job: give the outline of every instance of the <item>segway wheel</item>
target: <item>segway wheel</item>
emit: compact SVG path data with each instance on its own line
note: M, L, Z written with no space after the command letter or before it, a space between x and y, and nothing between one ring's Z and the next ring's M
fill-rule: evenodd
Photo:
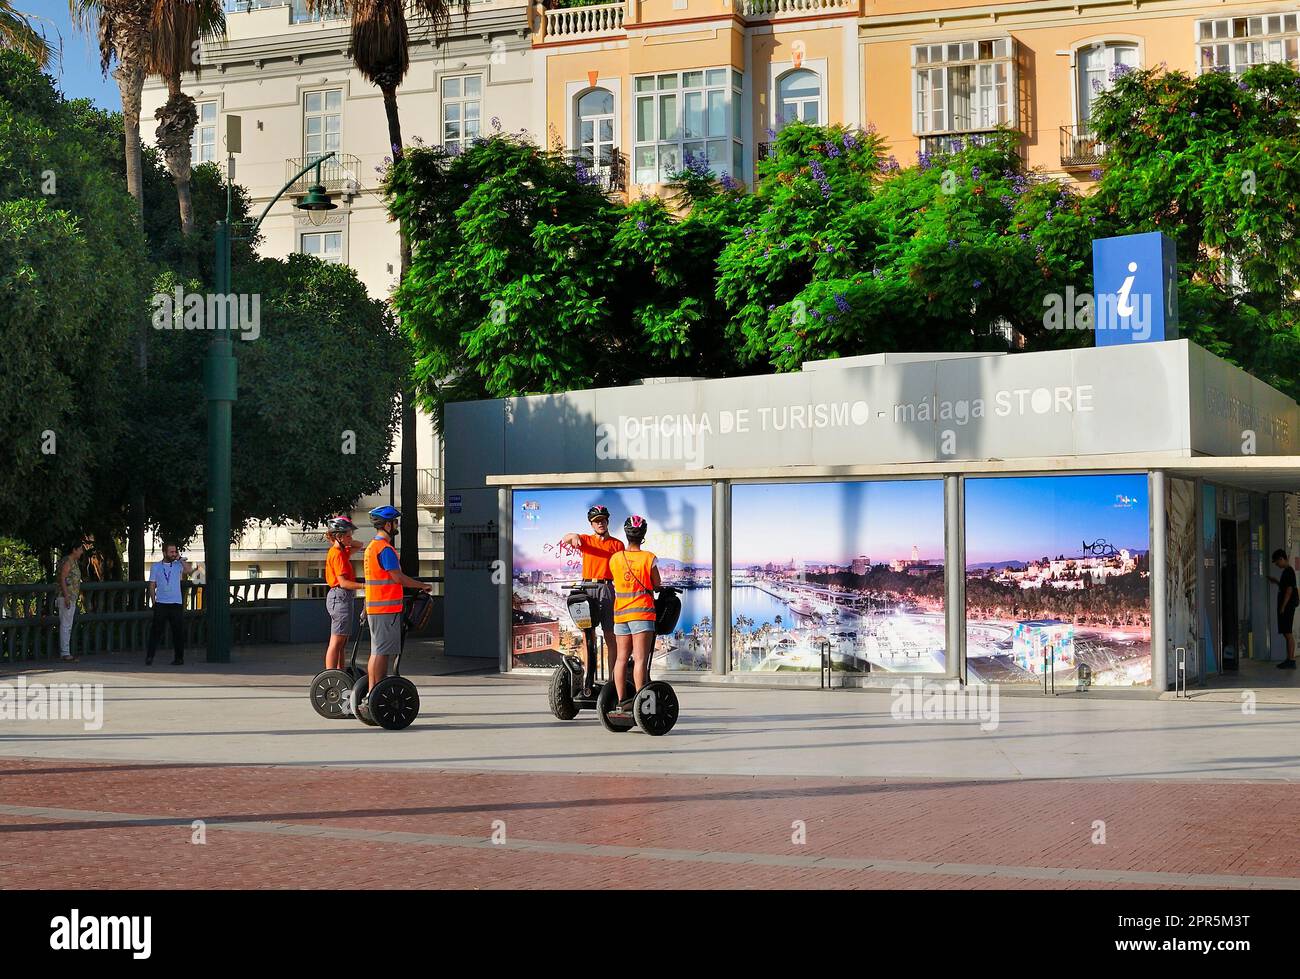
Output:
M350 693L354 682L352 677L343 670L325 670L313 679L310 689L310 699L313 707L320 716L329 719L343 719L351 716Z
M677 721L679 714L679 702L672 687L663 681L652 681L637 694L633 707L633 714L637 725L646 733L652 736L661 736L669 732Z
M626 732L636 725L633 719L624 720L620 717L610 717L608 713L617 707L617 695L615 683L611 680L602 684L597 701L597 712L601 722L605 729L612 732Z
M389 730L400 730L410 726L419 714L420 700L416 685L404 676L388 676L381 680L369 694L369 713L373 721L383 728Z
M350 694L350 704L353 715L369 726L377 726L367 706L363 708L362 703L369 691L368 676L364 673L355 681Z
M579 714L579 709L573 699L570 674L564 666L559 666L554 670L549 684L548 699L550 710L556 718L565 721L574 719Z

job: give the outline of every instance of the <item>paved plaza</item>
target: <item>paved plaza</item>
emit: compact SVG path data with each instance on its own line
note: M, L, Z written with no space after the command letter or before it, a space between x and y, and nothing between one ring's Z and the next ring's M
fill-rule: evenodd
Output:
M237 654L233 665L142 668L135 657L85 661L72 668L26 670L25 681L103 684L103 726L89 731L82 720L0 720L0 878L8 886L73 887L657 887L1300 887L1300 705L1290 690L1260 691L1254 713L1243 712L1239 690L1198 697L1190 702L1090 695L999 697L995 727L976 720L900 720L890 691L770 690L680 682L681 720L667 737L607 733L590 712L564 723L549 715L542 681L467 670L467 661L408 655L423 701L421 717L406 731L390 732L317 717L305 696L318 651L278 648Z

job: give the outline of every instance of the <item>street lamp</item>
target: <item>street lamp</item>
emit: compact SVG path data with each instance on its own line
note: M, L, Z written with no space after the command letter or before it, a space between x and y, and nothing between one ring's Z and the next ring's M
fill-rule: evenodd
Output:
M214 330L203 368L208 420L208 475L205 532L206 597L204 613L207 619L207 662L225 663L230 661L231 634L229 589L230 583L231 490L230 483L232 435L231 414L237 391L237 367L230 334L237 324L226 323L227 329ZM217 223L215 237L215 292L222 297L231 294L231 248L235 237L232 233L232 192L234 154L240 150L239 116L227 116L227 147L230 157L225 220ZM315 167L315 181L297 207L312 214L333 210L338 206L329 200L320 177L321 164L336 155L333 150L307 164L282 187L254 222L248 222L244 240L252 238L272 207L304 174Z

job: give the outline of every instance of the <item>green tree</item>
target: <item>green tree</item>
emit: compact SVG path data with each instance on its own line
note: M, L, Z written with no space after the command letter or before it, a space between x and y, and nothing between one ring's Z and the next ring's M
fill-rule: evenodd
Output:
M106 542L117 531L124 498L114 460L128 411L129 344L136 317L145 309L150 268L139 225L121 219L133 207L121 181L96 151L101 144L81 104L65 102L31 61L13 51L0 53L0 309L0 342L5 350L5 370L0 373L0 429L6 436L7 464L0 468L0 532L20 537L40 551L89 529Z
M1240 75L1211 71L1194 77L1157 68L1128 72L1094 103L1093 125L1107 148L1105 171L1090 205L1113 233L1164 232L1176 241L1179 261L1179 312L1184 335L1293 396L1300 394L1300 334L1296 330L1300 285L1300 75L1286 63L1254 67Z

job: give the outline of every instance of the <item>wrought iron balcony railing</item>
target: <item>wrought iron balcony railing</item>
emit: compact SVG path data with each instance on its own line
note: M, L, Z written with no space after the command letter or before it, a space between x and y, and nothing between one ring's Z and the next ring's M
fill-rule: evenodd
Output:
M1106 146L1098 140L1088 125L1060 126L1060 160L1063 168L1074 168L1097 167L1102 161L1106 152Z
M581 151L570 151L566 157L570 165L578 171L580 178L596 183L607 192L623 192L627 190L628 164L627 155L615 149L607 153L602 154L600 163L596 164L590 155Z
M327 160L320 167L321 182L324 186L327 193L338 193L355 194L360 192L360 162L356 156L336 153L334 157ZM317 170L314 168L296 179L288 191L289 194L305 194L316 181ZM320 153L312 156L286 159L285 179L289 180Z

